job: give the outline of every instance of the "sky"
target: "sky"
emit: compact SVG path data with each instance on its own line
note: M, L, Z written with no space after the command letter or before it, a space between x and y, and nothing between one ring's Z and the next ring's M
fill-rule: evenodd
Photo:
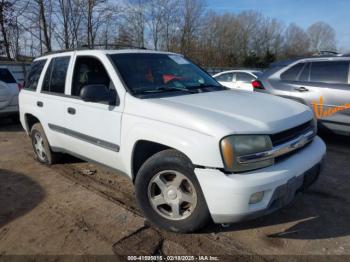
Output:
M305 29L310 25L318 21L323 21L331 25L336 30L336 38L338 49L341 51L350 51L350 0L207 0L207 8L211 9L219 13L231 12L238 13L242 11L253 10L258 11L267 16L278 19L287 25L293 22Z

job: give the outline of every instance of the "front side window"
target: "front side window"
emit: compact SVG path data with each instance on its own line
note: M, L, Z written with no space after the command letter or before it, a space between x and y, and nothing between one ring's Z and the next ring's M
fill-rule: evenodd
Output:
M214 78L218 81L225 82L232 82L233 80L233 75L235 74L231 73L225 73L223 74L222 74Z
M57 57L52 59L48 68L46 72L43 84L42 91L51 93L64 94L65 89L66 75L70 59L69 55L65 57Z
M76 63L75 63L73 80L72 91L71 96L79 96L82 88L87 85L102 85L110 89L114 89L112 85L113 85L107 72L101 61L96 58L87 56L77 57Z
M347 84L348 82L349 68L349 62L343 61L335 61L333 62L327 61L325 62L313 62L311 66L310 79L311 83L312 82L331 83L334 84Z
M194 64L179 55L164 54L134 53L130 54L116 54L110 55L111 59L120 73L121 76L127 86L132 92L135 95L144 95L154 93L167 93L175 91L190 92L215 91L211 89L225 89L220 85L209 75Z
M296 81L299 74L304 65L304 63L299 63L288 69L288 70L281 74L281 79L283 80L292 81Z
M6 83L13 84L11 83L16 83L16 81L8 69L4 68L0 68L0 81L2 81Z
M36 90L41 73L45 65L46 61L46 58L45 60L41 60L35 61L32 63L31 68L29 72L28 76L25 82L24 89L32 90Z

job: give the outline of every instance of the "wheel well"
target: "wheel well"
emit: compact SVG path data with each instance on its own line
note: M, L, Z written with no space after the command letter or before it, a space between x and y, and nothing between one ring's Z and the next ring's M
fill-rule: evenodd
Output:
M30 114L25 114L25 118L28 130L28 133L32 132L31 131L32 126L37 123L40 123L40 121L34 116Z
M149 141L143 140L139 140L134 147L133 151L132 164L132 172L133 180L134 180L140 168L145 161L153 155L161 151L168 149L170 149L170 147L157 143Z

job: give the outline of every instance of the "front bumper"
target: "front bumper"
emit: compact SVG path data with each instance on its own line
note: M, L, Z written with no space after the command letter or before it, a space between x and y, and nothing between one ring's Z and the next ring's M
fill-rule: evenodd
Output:
M231 223L255 218L262 215L268 214L286 205L293 200L295 194L309 186L316 180L321 169L321 165L326 151L326 147L324 143L319 137L315 137L312 143L280 162L270 167L265 168L242 174L232 174L228 175L216 169L204 169L196 168L195 173L200 184L210 212L215 223ZM249 204L250 197L256 192L265 192L261 201L255 204Z

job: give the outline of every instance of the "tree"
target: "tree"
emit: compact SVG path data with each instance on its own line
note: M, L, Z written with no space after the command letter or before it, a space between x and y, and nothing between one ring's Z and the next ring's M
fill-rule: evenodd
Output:
M14 26L14 5L13 3L9 1L1 0L0 5L0 26L2 37L2 43L5 49L5 52L8 59L11 59L10 47L9 36L9 29Z
M308 34L300 27L293 23L288 26L288 27L285 32L284 56L287 57L292 57L301 56L307 54L310 47L310 42Z
M123 20L120 25L119 32L121 34L123 42L127 41L127 45L139 47L145 47L145 30L146 26L145 9L145 3L141 0L129 0L123 16ZM116 41L119 42L119 40Z
M324 22L316 22L309 27L307 31L310 41L310 51L314 52L327 51L336 51L335 31L330 25Z
M181 8L183 13L182 19L180 21L179 33L180 47L180 52L186 55L190 54L191 47L194 43L196 39L198 33L201 27L201 20L204 12L205 4L204 0L182 0L182 4Z
M47 15L45 11L46 7L45 8L44 0L36 0L37 3L39 7L40 26L41 29L40 36L42 31L43 35L44 35L44 43L48 52L52 51L51 44L51 39L49 31L50 29L48 24L47 21L46 15Z
M169 47L169 41L173 32L172 27L178 21L177 17L179 13L179 9L178 0L151 0L146 3L145 12L146 14L145 19L148 30L149 30L154 50L158 50L162 44L167 50Z

